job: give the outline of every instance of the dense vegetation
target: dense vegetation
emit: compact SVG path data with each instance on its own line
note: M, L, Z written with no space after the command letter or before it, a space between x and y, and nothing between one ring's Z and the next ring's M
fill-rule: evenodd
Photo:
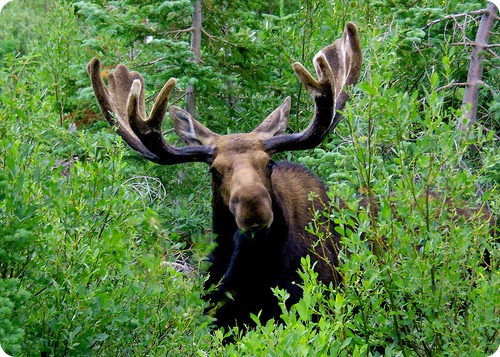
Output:
M478 209L489 209L498 217L500 210L500 65L497 45L484 52L484 67L477 119L478 124L465 131L455 129L463 114L462 99L472 47L485 2L448 0L404 1L202 1L203 31L199 64L191 50L192 1L16 0L6 5L0 16L0 346L11 355L32 355L313 356L442 356L486 356L500 346L500 304L499 243L489 235L494 232ZM342 230L356 220L358 229L346 231L339 270L345 280L340 287L318 285L308 259L303 261L304 298L289 310L283 309L283 324L267 323L249 331L213 331L201 299L205 256L211 246L209 174L202 163L160 168L139 158L101 121L84 66L94 56L100 57L108 71L121 61L144 75L151 98L172 75L180 80L173 101L182 106L187 88L195 87L198 119L219 133L251 130L289 94L293 103L290 130L301 130L311 118L312 103L292 72L291 63L297 60L310 67L313 54L340 34L347 20L358 23L364 51L364 69L339 127L319 149L282 156L310 167L331 187L331 212L326 213ZM360 194L380 203L380 214L359 207ZM489 43L500 44L498 20ZM383 242L386 249L370 249L368 242ZM234 343L222 345L222 338L232 334ZM337 210L341 198L349 208ZM167 134L169 141L179 144L174 135ZM286 293L275 291L284 301ZM470 214L466 219L457 208ZM318 229L314 221L308 229Z

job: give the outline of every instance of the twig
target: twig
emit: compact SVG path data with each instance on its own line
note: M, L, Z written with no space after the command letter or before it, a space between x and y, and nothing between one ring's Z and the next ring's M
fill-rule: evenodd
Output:
M143 67L150 66L163 61L167 59L167 57L162 57L155 60L149 62L138 64L134 67Z
M457 87L464 87L468 84L466 83L451 83L444 86L436 88L436 91L446 90L447 89Z
M183 33L191 32L195 29L192 27L188 27L190 28L184 29L174 30L166 32L166 34L170 34L177 35Z
M436 24L443 21L451 20L455 20L459 18L464 17L482 15L486 13L487 13L492 16L495 20L499 20L500 18L496 15L491 13L490 10L486 9L480 9L482 10L473 11L465 13L455 14L446 16L440 19L437 19L432 21L420 29L423 30L423 31Z
M450 43L450 46L475 46L479 45L475 42L471 41L466 41L462 42L458 42ZM492 48L500 47L500 44L490 44L488 45L483 45L483 47L487 49Z
M470 84L465 82L462 82L458 83L452 83L445 85L441 87L436 88L436 91L439 91L448 89L456 87L465 87ZM489 85L485 82L481 80L480 80L476 83L490 90L491 94L494 96L497 94L495 90Z

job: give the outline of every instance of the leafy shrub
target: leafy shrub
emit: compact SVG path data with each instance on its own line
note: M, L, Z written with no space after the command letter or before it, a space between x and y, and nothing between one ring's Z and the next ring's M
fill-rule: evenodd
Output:
M118 8L116 2L73 2L15 0L2 11L2 33L11 35L0 39L0 250L0 344L10 354L91 355L340 355L460 355L464 353L480 356L493 352L499 344L498 246L478 208L489 207L498 216L499 148L495 130L474 129L464 134L453 130L460 115L461 88L449 92L442 88L464 79L469 54L460 47L449 46L459 35L448 31L450 23L444 22L423 32L422 26L453 11L467 11L481 5L431 2L417 8L400 2L303 2L206 2L204 64L194 67L187 33L172 39L164 34L189 26L190 2L175 2L176 10L135 1ZM363 76L332 139L314 151L282 155L312 167L331 187L332 207L327 216L344 235L339 269L344 281L339 287L319 285L308 259L303 259L303 299L289 310L285 309L286 292L275 290L283 305L283 324L259 323L251 331L210 331L211 319L203 314L201 265L210 245L209 176L204 166L158 167L141 160L123 145L105 122L70 130L68 120L84 123L95 121L94 104L84 65L93 56L103 56L109 66L124 61L143 71L151 94L172 74L182 79L174 100L179 100L186 85L196 83L201 119L219 133L251 130L286 95L293 94L291 126L296 131L306 126L313 108L310 99L297 83L289 64L297 59L308 65L313 54L337 35L347 20L357 20L361 30L365 60ZM490 57L484 70L493 92L484 93L482 111L487 129L498 128L495 88L498 60ZM149 190L168 193L153 201L133 184L139 174L161 181ZM379 213L360 205L361 195L379 204ZM155 30L151 23L160 23L154 42L145 44L141 39ZM464 34L473 39L473 29L469 26ZM466 220L457 208L471 215ZM221 342L228 336L234 343ZM161 22L169 15L173 22Z
M498 146L491 132L486 134L480 129L467 133L457 132L454 127L462 112L443 106L443 94L436 91L442 78L435 72L429 72L429 87L422 92L403 93L391 86L394 72L381 70L360 83L346 112L345 122L338 129L342 140L335 139L300 160L320 172L332 188L332 210L327 215L327 221L337 223L339 232L344 234L339 271L344 280L338 288L315 283L315 274L307 260L303 262L304 298L289 311L283 310L283 324L258 324L257 328L247 333L237 330L227 332L217 331L214 337L219 349L213 355L224 352L228 355L330 355L335 356L368 355L459 355L464 353L480 356L493 353L500 344L498 310L498 244L490 234L493 230L483 208L488 207L496 216L499 206L497 180L486 179L485 173L492 170L483 160L498 155ZM393 68L398 58L388 51L378 48L372 61L382 68ZM228 335L236 339L234 344L224 347L221 343ZM471 144L480 150L481 159L476 159L470 152ZM282 301L287 300L285 291L275 291ZM360 206L361 194L371 206ZM389 41L384 46L394 45Z
M140 353L190 355L202 349L209 342L208 327L210 319L202 314L204 303L200 300L202 278L194 273L196 260L186 264L186 259L194 254L201 257L191 246L188 252L177 227L168 228L164 219L135 193L122 184L139 169L128 167L136 162L132 155L123 156L124 148L115 135L100 132L92 136L90 131L72 131L44 119L53 110L51 105L30 94L29 86L38 86L30 75L39 63L35 56L18 61L11 58L11 70L19 74L19 79L3 76L2 88L13 85L14 91L2 93L4 100L0 136L0 218L2 238L0 242L1 305L2 329L0 336L1 344L6 351L12 353L63 355L67 354L92 355L96 353L133 355ZM160 201L155 208L160 212L165 209ZM184 274L177 270L181 265L186 267Z
M0 291L2 291L2 295L0 295L0 318L2 321L2 326L0 326L0 339L2 348L8 355L16 355L20 353L22 349L22 345L24 338L24 332L23 323L16 314L25 305L29 298L29 293L21 287L18 279L1 278L0 280Z

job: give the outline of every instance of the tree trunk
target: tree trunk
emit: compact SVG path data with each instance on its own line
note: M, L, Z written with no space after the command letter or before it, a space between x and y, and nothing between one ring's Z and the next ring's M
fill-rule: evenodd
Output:
M486 11L483 15L476 35L476 38L470 61L466 87L465 88L463 102L462 101L463 115L462 119L457 125L457 129L467 131L471 126L477 122L476 118L477 114L479 95L479 86L482 81L482 62L483 58L482 53L487 47L489 43L489 37L493 27L494 21L498 19L496 6L490 1L487 6Z
M191 50L195 57L195 62L200 65L201 59L201 43L202 21L202 15L201 0L196 0L194 7L193 19L192 24L192 31ZM194 117L196 112L196 99L194 85L189 85L186 91L186 111Z

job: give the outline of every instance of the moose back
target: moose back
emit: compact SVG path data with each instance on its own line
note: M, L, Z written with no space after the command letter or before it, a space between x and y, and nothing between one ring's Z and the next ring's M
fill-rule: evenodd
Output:
M321 282L337 282L339 278L336 272L339 237L331 228L329 240L318 246L316 236L307 232L305 228L313 218L313 213L324 208L323 204L328 201L325 185L304 166L288 162L273 162L272 155L278 152L309 149L318 146L342 119L340 113L349 97L343 87L354 84L360 73L362 58L357 28L353 23L348 23L342 37L320 51L313 59L317 80L299 63L294 63L293 68L315 103L315 111L309 126L299 133L285 133L289 117L291 101L289 97L250 133L225 135L217 135L180 108L170 105L169 112L177 134L188 146L174 148L163 139L162 122L166 114L168 100L176 82L172 77L158 94L148 118L145 108L143 77L120 63L109 76L107 88L100 74L100 60L93 58L87 67L98 103L104 116L130 147L149 160L162 165L169 165L190 162L204 162L209 164L212 182L213 231L216 235L216 247L209 256L210 265L206 297L214 307L214 315L219 326L241 325L251 323L250 314L261 314L261 319L279 318L280 312L277 299L271 290L275 287L286 289L290 296L286 303L292 304L298 301L302 294L298 272L301 258L310 254Z

